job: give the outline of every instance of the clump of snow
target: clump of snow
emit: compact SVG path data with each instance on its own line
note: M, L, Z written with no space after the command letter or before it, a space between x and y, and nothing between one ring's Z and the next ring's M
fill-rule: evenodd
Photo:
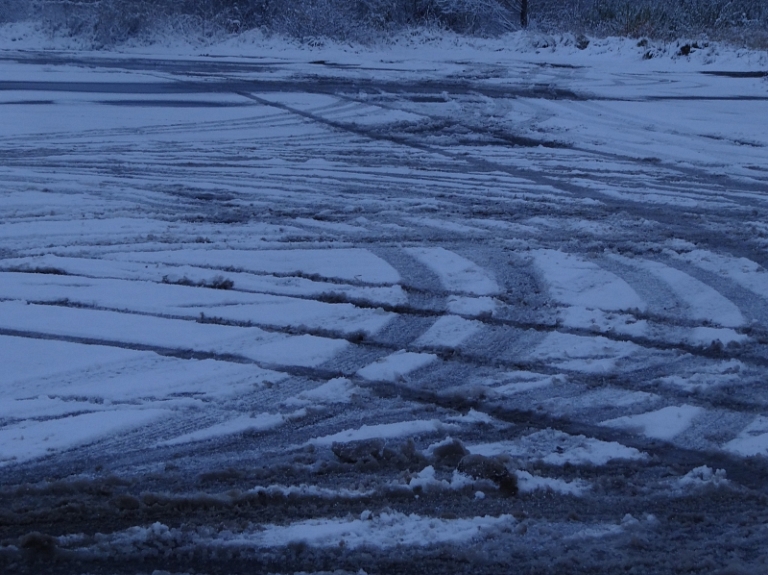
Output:
M423 470L412 476L408 481L408 487L411 489L421 489L426 491L433 490L459 490L475 484L473 478L456 470L454 470L450 480L442 479L436 479L434 466L426 466Z
M532 475L529 471L520 470L516 472L518 483L518 488L523 493L529 493L538 490L549 490L553 492L567 495L580 496L589 488L589 484L581 480L577 480L570 482L560 479Z
M707 466L700 466L692 470L678 480L680 487L698 487L710 485L713 486L720 486L727 485L726 472L723 468L715 470Z

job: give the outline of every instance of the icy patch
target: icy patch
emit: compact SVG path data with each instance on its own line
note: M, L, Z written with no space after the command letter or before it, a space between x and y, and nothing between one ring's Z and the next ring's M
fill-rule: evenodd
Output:
M460 345L480 330L484 326L481 322L469 320L453 315L447 315L441 317L420 337L414 343L417 345L428 347L443 347L454 348Z
M327 436L312 439L307 443L318 445L331 445L336 442L343 443L381 438L385 439L410 436L428 435L445 432L456 427L456 425L442 422L433 418L433 420L416 420L374 425L364 425L359 428L346 430Z
M768 456L768 417L762 416L758 416L732 440L724 445L723 449L746 457L758 455Z
M603 421L601 425L635 431L653 439L670 440L689 428L696 417L704 413L704 409L686 404L681 406L669 406L658 410L637 415L625 416L609 420Z
M290 415L263 413L253 417L249 416L243 416L218 424L158 443L158 446L168 446L203 441L224 436L248 432L258 432L270 430L280 426L287 420L300 417L306 413L302 409Z
M555 332L551 332L532 352L532 357L551 363L559 368L587 373L605 373L615 370L619 361L628 357L641 350L639 346L630 342L614 341L601 336L589 337Z
M403 351L402 350L392 354L364 367L357 372L357 375L369 381L383 381L396 382L401 380L410 373L428 365L437 360L437 356L433 354L416 353Z
M466 446L471 453L489 456L501 455L505 454L530 460L542 461L546 464L560 466L568 463L574 465L604 465L610 461L618 459L628 460L643 459L648 457L636 449L616 442L608 442L580 435L576 436L549 429L536 432L513 441L506 441Z
M405 248L406 253L415 258L437 275L446 290L454 292L487 296L499 293L500 289L495 279L490 276L488 272L473 262L455 253L439 247L433 248Z

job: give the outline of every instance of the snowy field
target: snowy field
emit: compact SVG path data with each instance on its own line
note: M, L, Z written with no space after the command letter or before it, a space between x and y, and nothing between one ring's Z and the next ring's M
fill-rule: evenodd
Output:
M678 57L675 46L639 47L632 41L595 41L584 51L565 40L519 35L504 41L434 40L378 48L298 47L246 37L215 46L82 52L42 44L22 28L5 28L0 55L0 564L3 573L359 573L718 573L768 573L768 56L710 45Z

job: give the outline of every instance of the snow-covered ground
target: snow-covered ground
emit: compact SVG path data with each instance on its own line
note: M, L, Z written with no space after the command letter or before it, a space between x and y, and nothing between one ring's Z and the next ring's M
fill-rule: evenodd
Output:
M0 27L0 564L8 571L39 568L38 560L82 561L84 572L286 572L495 572L515 561L527 572L713 572L723 567L758 572L766 568L764 499L768 468L768 56L712 44L679 57L675 45L638 46L636 40L595 40L583 51L568 37L516 34L500 40L405 37L389 46L302 46L250 34L209 46L128 47L119 52L79 52L64 39L43 39L27 25Z

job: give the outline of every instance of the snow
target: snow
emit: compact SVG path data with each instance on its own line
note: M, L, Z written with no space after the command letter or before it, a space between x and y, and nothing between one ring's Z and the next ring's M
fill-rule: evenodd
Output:
M411 476L408 482L408 487L413 490L421 490L425 491L434 490L459 490L475 484L474 480L469 476L454 470L450 480L442 479L436 479L436 474L433 466L427 466L419 472Z
M339 248L332 250L323 249L315 250L235 250L185 249L169 251L115 253L111 257L119 261L197 265L208 266L213 259L218 267L228 267L253 272L294 275L298 273L308 276L317 275L326 278L332 278L369 284L396 284L401 279L397 271L386 262L369 251L364 249Z
M328 546L338 546L342 540L345 547L352 548L368 545L384 548L403 546L427 546L439 543L457 543L482 537L514 522L510 515L502 515L498 517L473 517L448 520L397 513L382 513L366 519L340 520L307 520L284 526L272 525L263 526L265 530L232 540L229 545L244 544L260 547L280 546L299 541L304 542L313 547Z
M548 334L533 352L532 356L538 359L550 362L559 369L569 370L586 373L604 373L614 371L619 365L621 361L639 352L641 348L632 342L611 340L601 336L589 337L557 332L553 332Z
M93 551L108 550L126 553L135 552L146 545L166 544L182 548L187 545L199 542L211 546L235 548L256 548L281 547L300 542L313 547L344 547L350 549L369 546L385 549L410 546L423 547L444 543L460 543L485 538L515 523L515 519L510 515L469 517L454 519L443 519L396 512L373 513L366 509L358 518L312 519L282 525L272 524L253 525L246 529L237 531L223 530L216 532L209 529L200 533L171 528L159 522L147 527L134 527L108 535L99 535Z
M128 310L145 314L174 315L190 319L206 316L234 322L251 322L266 326L306 325L321 328L333 320L342 331L376 333L392 319L392 314L378 310L361 309L346 303L334 304L311 300L273 295L247 293L179 285L155 284L148 282L6 272L0 290L0 298L52 303L66 299L74 304L120 311Z
M450 292L460 294L471 294L479 296L491 296L499 293L500 289L494 278L485 270L469 260L453 252L440 247L434 248L406 248L405 251L433 271L439 278L444 288Z
M428 347L446 347L453 348L457 347L470 338L484 326L481 322L469 320L457 316L449 315L444 315L437 320L430 328L430 329L418 338L414 343L421 346Z
M257 486L249 490L249 493L263 493L269 495L281 495L287 497L292 495L309 496L330 499L358 499L370 497L376 493L372 491L366 491L343 489L335 489L323 488L313 485L302 484L297 486L274 485L264 486Z
M728 256L701 249L695 249L684 253L670 252L673 256L698 267L708 272L716 274L724 278L731 280L760 297L768 300L768 271L757 263L744 257L738 257Z
M437 360L437 356L433 354L409 352L402 350L384 357L358 370L357 375L369 381L380 381L397 382L408 376L408 374L428 365Z
M724 328L702 327L696 327L689 332L686 339L690 344L706 346L718 342L725 346L732 343L742 344L748 341L750 337L745 334L736 332L732 329Z
M270 430L280 426L288 419L304 413L300 412L288 416L277 413L263 413L254 417L243 416L161 442L158 446L168 446L208 440L224 436L248 432L258 432Z
M354 395L360 392L360 389L354 385L352 381L346 378L334 378L322 384L315 388L300 392L297 397L286 400L286 403L298 405L350 403Z
M56 452L96 441L104 437L142 427L167 415L168 411L160 409L142 409L113 409L38 421L32 419L19 423L6 426L0 429L0 466L42 457Z
M314 547L380 548L467 545L508 531L515 519L481 515L505 505L491 483L423 462L398 473L315 475L333 443L386 439L394 449L412 437L426 456L451 437L513 469L525 500L542 499L557 510L558 499L593 498L605 510L605 490L576 477L589 466L647 466L655 498L728 485L724 470L704 466L657 481L659 450L718 448L733 457L768 456L768 417L760 414L761 354L768 281L763 263L766 129L765 78L727 78L701 72L767 69L768 55L715 45L683 59L656 42L656 58L645 62L635 40L594 39L583 52L560 38L542 49L534 32L489 39L402 37L387 44L306 46L253 33L203 45L125 46L105 52L40 52L42 47L75 48L72 39L48 38L20 24L1 24L0 101L5 113L0 141L0 464L7 474L55 473L93 455L140 485L147 467L162 468L170 451L196 472L223 464L257 461L267 475L289 462L303 479L304 465L318 485L284 485L287 476L268 477L246 493L323 498L331 513L298 521L276 509L269 523L173 528L157 523L110 534L82 535L109 557L165 542L183 553L199 544L256 550L302 542ZM603 521L541 521L561 538L603 537L640 527L633 517ZM469 411L451 396L436 407L424 398L446 389L476 396L481 407ZM538 414L527 429L493 418L502 408ZM648 453L609 439L633 434L676 444L649 444ZM138 55L166 65L135 70ZM446 500L459 519L434 517ZM261 434L241 453L238 434ZM126 94L88 91L102 85L125 87ZM530 139L530 145L494 141L506 135ZM13 468L39 457L44 465Z
M630 262L664 282L674 293L678 297L688 305L689 313L693 319L707 321L720 326L733 328L742 326L745 322L744 318L737 306L714 289L684 272L658 262L638 259L616 258L623 262Z
M0 336L0 361L4 367L0 376L0 392L5 396L22 382L45 378L69 372L75 372L91 368L95 365L111 365L135 359L138 354L133 351L92 345L88 353L76 353L80 348L76 345L68 342L46 341L16 337ZM45 357L47 361L41 362L40 357Z
M757 455L768 456L768 417L759 415L733 439L723 445L724 450L746 457Z
M518 371L500 374L493 378L482 381L486 385L491 385L494 393L504 396L522 393L549 386L567 382L567 377L561 374L555 375L548 375L524 371Z
M617 311L634 309L645 310L646 304L640 297L624 280L593 263L576 256L553 250L537 250L531 254L536 267L542 274L553 298L563 304L591 309L600 309L610 311Z
M47 254L40 256L4 259L2 269L31 270L49 268L60 270L68 274L94 278L140 280L155 282L177 282L185 280L202 285L209 284L218 276L232 281L237 290L244 291L296 296L318 296L331 293L341 294L350 299L357 299L392 305L404 304L408 298L400 285L373 286L369 285L355 285L339 282L329 285L327 281L317 281L295 276L269 275L262 271L232 271L232 267L211 268L209 262L202 266L173 263L156 263L149 265L139 262L78 257L68 257Z
M634 448L628 447L616 442L608 442L579 435L575 436L559 431L549 429L536 432L514 441L504 441L471 445L466 446L471 453L488 456L505 455L543 462L550 465L562 466L566 464L603 466L610 461L619 459L632 460L643 459L647 456Z
M431 435L444 432L456 427L454 424L445 423L436 419L431 420L421 420L403 421L384 424L364 425L355 429L347 429L331 435L313 438L309 443L328 446L336 442L340 443L376 439L387 439L412 436Z
M521 470L516 472L518 480L518 487L521 493L530 493L539 490L547 490L565 495L580 496L589 488L589 484L581 480L577 480L569 482L561 479L545 477L530 474L530 472Z
M578 412L587 413L597 408L631 408L636 409L637 404L656 404L661 398L657 395L645 392L627 390L609 386L593 390L585 390L575 395L567 394L567 388L561 388L565 392L563 396L556 396L540 401L539 406L543 408L549 413L559 416L572 416Z
M747 368L745 364L737 360L726 360L717 362L711 365L707 365L698 367L695 373L688 375L672 375L659 378L657 381L663 384L678 387L688 392L705 389L712 387L738 383L743 380L743 375Z
M630 415L604 421L600 425L631 430L636 430L649 437L668 441L673 439L689 428L695 419L706 412L703 408L685 404L680 406L669 406L658 410L636 415Z
M492 314L497 307L497 301L490 297L472 297L456 295L450 295L447 302L447 308L450 313L464 316L475 317L488 314Z
M39 333L108 342L112 341L126 347L131 345L152 346L170 349L187 349L218 354L231 353L269 364L282 365L315 366L323 363L342 351L349 345L346 341L306 335L290 336L266 332L261 329L198 323L189 321L97 310L81 309L7 301L0 303L0 328L24 332Z

